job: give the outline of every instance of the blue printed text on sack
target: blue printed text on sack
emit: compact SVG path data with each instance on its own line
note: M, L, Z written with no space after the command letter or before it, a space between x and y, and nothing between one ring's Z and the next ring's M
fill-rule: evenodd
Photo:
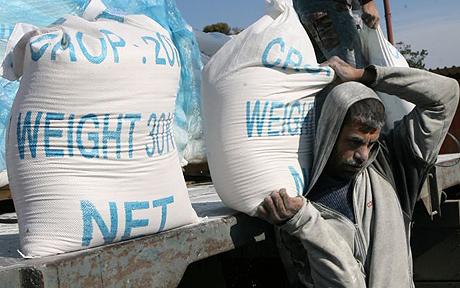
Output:
M62 59L66 59L70 62L86 61L93 64L99 64L106 62L119 63L121 60L122 50L127 48L127 46L141 48L139 53L145 52L139 58L139 63L147 64L151 63L157 65L176 66L180 67L180 62L179 53L169 37L158 32L154 34L140 37L139 43L130 45L120 36L106 29L100 29L99 31L103 37L96 38L97 43L94 43L95 37L85 36L84 32L76 32L73 34L63 33L62 35L57 32L44 34L31 39L29 45L30 47L31 59L36 62L47 57L52 61L57 61L58 58ZM112 57L108 56L110 50ZM134 60L130 57L129 61Z
M40 112L28 112L18 114L16 132L18 154L20 160L39 157L53 158L81 156L86 158L119 159L135 159L134 154L138 157L147 157L152 158L170 153L176 149L173 134L173 113L150 113L145 117L140 113L101 114L91 113L79 116L73 113ZM140 144L135 142L135 134L140 140Z
M298 72L304 72L312 74L319 74L329 76L331 75L331 68L326 66L322 67L317 65L313 65L304 62L306 59L300 51L294 47L289 47L283 38L279 37L270 41L265 48L262 57L262 63L265 67L270 68L280 68L284 70L292 69Z
M121 205L117 206L116 202L110 201L105 205L96 205L92 202L88 200L84 200L80 201L80 207L82 215L82 224L83 228L82 243L83 248L89 246L94 237L94 225L98 229L104 241L104 244L112 243L115 239L119 230L121 222L119 219L124 219L124 229L121 241L140 234L135 231L141 229L149 229L147 228L154 225L159 228L154 232L160 232L164 230L166 226L169 206L174 204L174 196L163 197L152 201L137 201L125 202ZM159 210L160 214L158 221L151 221L151 219L134 217L135 211L147 210L150 209ZM152 210L148 215L157 215ZM119 217L119 214L124 212L124 217ZM105 217L102 215L110 215L110 217Z
M301 168L301 173L293 166L288 166L288 169L291 175L296 187L296 190L297 196L303 195L305 191L305 184L308 184L309 181L308 176L309 175L306 169L305 168Z
M246 129L248 138L254 137L277 136L288 136L305 135L313 132L314 127L314 105L313 101L308 102L292 101L294 102L269 101L255 100L255 101L246 101Z

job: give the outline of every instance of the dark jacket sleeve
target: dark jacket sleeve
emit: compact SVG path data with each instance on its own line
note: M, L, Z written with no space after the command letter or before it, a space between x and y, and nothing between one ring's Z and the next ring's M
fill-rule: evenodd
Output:
M383 154L392 171L395 187L399 196L403 211L411 218L414 207L429 168L435 164L439 150L448 131L458 104L459 94L459 86L455 80L426 71L412 68L375 67L376 81L370 85L376 91L398 96L400 98L415 104L415 108L401 120L395 123L394 128L386 135L382 137L383 147Z

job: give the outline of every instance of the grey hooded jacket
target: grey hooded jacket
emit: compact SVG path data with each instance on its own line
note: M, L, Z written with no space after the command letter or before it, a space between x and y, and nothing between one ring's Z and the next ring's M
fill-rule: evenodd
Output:
M291 279L295 279L299 286L310 287L369 287L373 288L406 287L414 287L412 276L412 260L410 248L410 227L414 206L428 171L435 162L438 152L452 120L458 103L459 89L457 81L418 69L379 67L374 66L376 77L370 87L377 91L395 95L417 105L414 109L400 121L395 124L394 128L380 137L378 145L374 145L367 165L353 180L353 207L356 220L354 223L340 213L319 204L307 201L294 217L282 226L277 238L281 256ZM311 180L306 196L320 176L330 155L348 109L353 103L366 98L378 98L373 90L362 84L355 82L348 82L336 86L325 99L317 125L314 160Z

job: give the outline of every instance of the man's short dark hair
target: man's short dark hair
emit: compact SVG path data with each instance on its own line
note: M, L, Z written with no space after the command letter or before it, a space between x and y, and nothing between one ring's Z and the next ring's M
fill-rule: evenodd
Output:
M353 121L359 122L369 130L382 128L385 122L385 109L383 104L379 100L371 98L367 98L359 101L353 104L348 110L345 118L344 123L350 123Z

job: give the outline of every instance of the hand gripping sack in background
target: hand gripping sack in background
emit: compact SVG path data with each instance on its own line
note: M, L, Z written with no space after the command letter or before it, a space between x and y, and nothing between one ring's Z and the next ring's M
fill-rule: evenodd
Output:
M257 206L274 190L285 188L291 196L302 194L304 187L308 182L309 169L311 165L314 136L314 95L333 80L334 74L330 67L318 67L313 47L294 10L290 1L275 0L268 2L269 13L226 43L210 60L203 70L202 87L202 105L208 161L212 178L217 192L225 204L234 209L253 215Z
M385 38L379 25L376 30L369 28L365 25L361 25L364 27L359 30L363 49L362 50L365 58L368 62L370 64L387 67L410 67L402 54L392 45ZM386 122L385 129L392 129L395 121L397 121L401 119L412 110L416 106L411 103L397 97L381 92L377 92L385 106L386 116Z
M27 33L14 48L12 67L3 73L11 79L22 76L19 90L12 108L7 150L7 163L11 190L18 217L22 253L28 257L41 256L71 251L156 232L195 222L197 218L189 200L173 136L173 119L175 100L179 84L180 63L178 53L167 31L155 21L143 15L131 15L125 16L109 14L100 1L91 1L82 17L66 16L62 24Z

